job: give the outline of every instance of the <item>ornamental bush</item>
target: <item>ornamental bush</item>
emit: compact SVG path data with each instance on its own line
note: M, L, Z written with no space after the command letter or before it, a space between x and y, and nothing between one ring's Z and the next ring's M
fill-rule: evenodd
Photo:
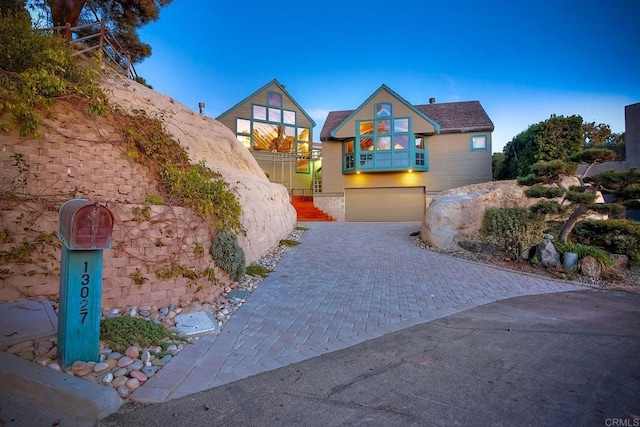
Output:
M228 273L231 278L235 281L239 281L246 272L246 261L244 252L238 243L236 235L224 230L219 230L215 240L211 248L211 254L217 265Z
M518 260L523 250L532 246L537 243L541 239L546 227L544 217L533 213L527 209L520 207L505 208L489 207L484 213L481 230L482 233L488 241L499 246L511 255L513 259Z
M589 245L595 245L604 248L612 253L623 254L628 255L631 265L640 265L640 223L629 219L615 219L603 221L593 220L580 221L573 230L573 235L578 242Z

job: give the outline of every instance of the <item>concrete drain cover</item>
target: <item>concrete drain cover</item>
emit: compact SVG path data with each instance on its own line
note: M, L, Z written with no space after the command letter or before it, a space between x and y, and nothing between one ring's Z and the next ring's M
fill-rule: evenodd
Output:
M49 300L25 300L4 303L0 304L0 347L4 348L16 343L30 339L40 338L57 333L58 318Z
M218 327L218 324L211 313L206 311L182 313L174 318L178 332L185 335L191 335L215 331Z
M246 290L232 290L234 291L230 291L227 295L228 298L233 298L242 299L247 297L248 295L248 291Z

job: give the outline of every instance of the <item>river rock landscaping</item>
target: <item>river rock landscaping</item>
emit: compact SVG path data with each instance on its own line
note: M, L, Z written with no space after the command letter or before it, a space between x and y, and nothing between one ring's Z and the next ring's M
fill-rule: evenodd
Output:
M102 320L124 317L139 319L163 326L167 332L164 337L148 345L133 344L122 348L117 348L117 344L100 339L99 361L76 361L64 370L57 358L57 335L15 343L3 351L45 367L93 382L114 388L122 398L126 398L172 360L179 352L193 340L197 340L202 334L187 336L180 334L176 324L181 314L197 312L210 312L215 322L214 329L208 333L218 334L235 313L262 281L264 277L260 275L245 274L242 280L225 289L225 293L216 301L208 303L193 303L183 306L168 305L160 307L150 306L132 306L108 310L102 313ZM289 242L298 241L306 229L298 226L281 244L269 252L257 263L258 270L269 273L284 256L292 246ZM57 314L58 303L52 302Z

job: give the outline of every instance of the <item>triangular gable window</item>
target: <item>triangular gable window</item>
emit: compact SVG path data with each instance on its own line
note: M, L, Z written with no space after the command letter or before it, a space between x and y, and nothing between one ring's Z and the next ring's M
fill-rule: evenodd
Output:
M393 112L393 105L389 103L376 103L373 107L371 119L355 120L355 138L346 140L343 145L343 173L402 171L424 171L428 170L426 146L426 137L416 138L412 132L412 117L394 117Z

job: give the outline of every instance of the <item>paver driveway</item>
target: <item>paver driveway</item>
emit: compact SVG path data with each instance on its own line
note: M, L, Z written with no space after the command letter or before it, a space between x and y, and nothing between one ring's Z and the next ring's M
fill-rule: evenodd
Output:
M580 285L511 272L481 264L439 254L417 247L409 238L410 233L420 230L420 223L304 223L309 228L301 239L301 245L292 248L225 326L220 335L208 335L188 346L169 364L132 395L134 399L143 402L161 402L201 391L322 354L351 346L395 331L494 301L519 296L577 290Z

